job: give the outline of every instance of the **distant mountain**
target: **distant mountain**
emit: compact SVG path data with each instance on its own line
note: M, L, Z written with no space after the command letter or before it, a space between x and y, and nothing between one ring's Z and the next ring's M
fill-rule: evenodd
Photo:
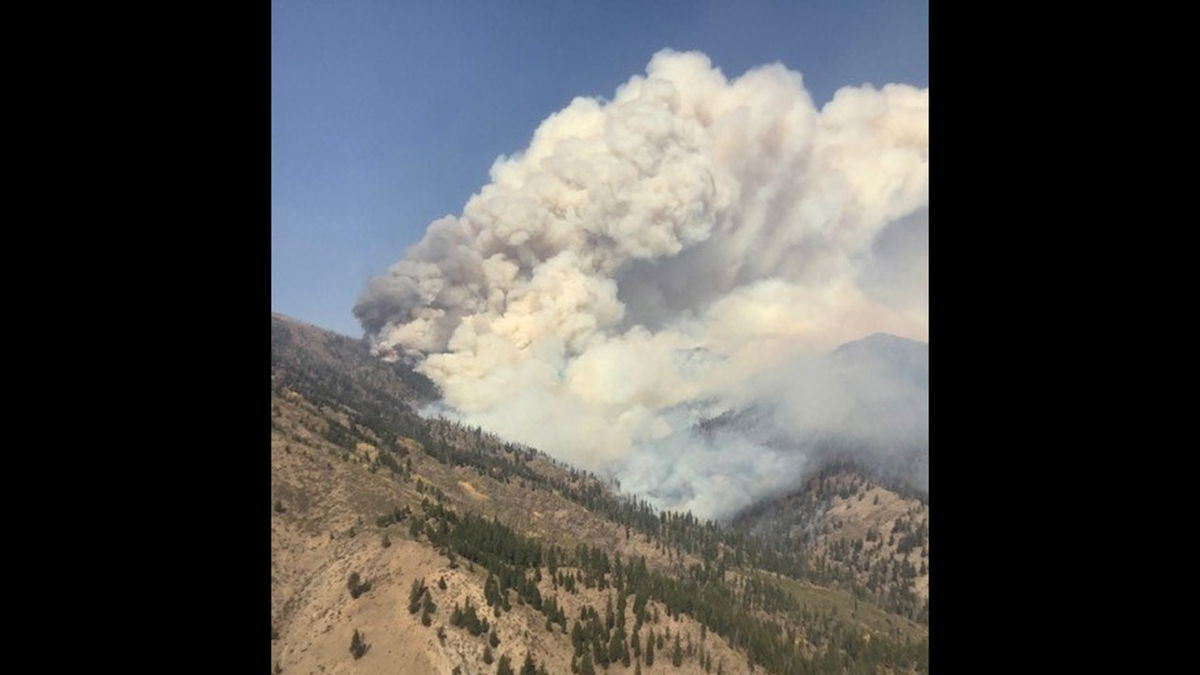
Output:
M911 500L849 472L837 475L784 506L801 526L774 530L764 521L729 528L685 514L658 512L594 476L482 431L415 413L438 394L432 384L409 368L370 357L366 344L276 315L272 317L271 555L272 665L276 673L495 673L504 658L519 672L527 658L548 673L589 672L771 673L928 672L927 606L920 586L927 572L910 570L908 561L928 550L919 513L897 523L895 514L912 512ZM856 544L873 527L892 542Z
M860 471L896 488L908 487L922 492L928 490L928 344L891 335L879 333L841 345L823 358L799 365L790 373L785 366L773 381L764 382L758 397L741 406L697 423L696 430L712 440L722 434L739 436L779 451L802 454L811 460L796 481L833 464L852 462Z
M914 386L927 389L929 364L928 360L929 346L925 343L884 333L876 333L859 340L843 344L832 352L832 358L843 363L868 367L888 374L896 378L911 382Z

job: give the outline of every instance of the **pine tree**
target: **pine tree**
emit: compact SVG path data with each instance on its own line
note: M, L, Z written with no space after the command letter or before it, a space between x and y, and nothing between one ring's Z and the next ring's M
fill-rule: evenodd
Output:
M352 598L356 598L370 589L371 585L370 583L361 581L360 575L356 572L352 572L348 579L347 586Z
M356 660L360 658L365 654L369 647L362 636L356 628L353 634L351 643L349 648L350 652Z
M650 635L647 641L645 652L645 656L646 664L648 667L654 664L655 641L653 632L651 629Z
M522 667L520 671L520 675L536 675L536 665L532 658L531 654L528 650Z
M414 580L410 590L410 599L409 608L410 614L416 614L421 608L421 598L425 591L423 578L420 580Z
M596 629L593 635L592 650L596 664L606 669L610 662L608 658L608 651L603 641L603 631Z
M677 633L675 637L674 651L672 657L672 663L676 668L682 665L682 652L680 643L679 634Z
M497 672L497 675L515 675L512 669L510 660L507 655L502 655L499 660Z
M494 658L491 649L491 647L485 644L483 656L483 660L485 664L489 665L494 662Z
M431 599L430 594L425 591L421 619L421 624L427 627L431 625L432 613L436 610L436 606Z
M619 628L612 632L608 647L608 662L614 663L622 659L624 651L624 639L623 631Z
M585 650L580 667L580 675L595 675L595 671L590 652Z

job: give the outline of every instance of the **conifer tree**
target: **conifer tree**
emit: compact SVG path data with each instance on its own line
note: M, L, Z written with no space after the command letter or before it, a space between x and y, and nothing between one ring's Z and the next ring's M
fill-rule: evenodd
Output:
M423 596L424 600L422 609L421 624L427 627L431 625L432 613L436 610L436 606L432 601L429 593L425 592Z
M533 660L530 652L528 650L522 667L520 671L520 675L536 675L536 665Z
M366 653L368 647L362 635L355 628L349 650L356 660L360 658Z
M421 599L425 591L424 584L424 578L420 580L414 580L410 590L410 599L409 608L410 614L416 614L421 608Z

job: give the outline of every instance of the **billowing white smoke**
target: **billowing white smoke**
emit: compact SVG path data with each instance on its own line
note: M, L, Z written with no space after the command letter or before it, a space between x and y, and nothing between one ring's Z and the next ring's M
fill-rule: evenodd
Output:
M444 403L463 420L592 470L612 473L665 507L693 508L701 515L718 515L796 478L806 456L730 438L703 443L690 430L696 420L751 401L767 375L875 331L927 340L928 90L899 85L843 88L818 111L796 72L771 64L729 81L702 54L664 51L654 55L645 72L620 87L611 102L581 97L540 124L525 152L495 161L489 184L469 200L461 216L444 216L385 274L371 281L354 309L378 355L410 358L444 390ZM820 397L799 381L768 388L776 397Z

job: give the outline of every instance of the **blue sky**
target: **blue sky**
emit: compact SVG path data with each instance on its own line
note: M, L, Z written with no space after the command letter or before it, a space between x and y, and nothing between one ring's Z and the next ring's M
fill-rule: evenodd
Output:
M748 2L744 1L458 0L454 1L274 0L272 7L272 309L356 338L362 334L350 310L367 279L386 270L435 218L460 211L468 198L485 183L494 158L524 149L539 122L580 94L610 97L618 85L642 71L652 54L663 48L704 51L727 76L737 76L753 66L778 61L801 73L819 106L841 86L895 82L928 86L928 0Z

